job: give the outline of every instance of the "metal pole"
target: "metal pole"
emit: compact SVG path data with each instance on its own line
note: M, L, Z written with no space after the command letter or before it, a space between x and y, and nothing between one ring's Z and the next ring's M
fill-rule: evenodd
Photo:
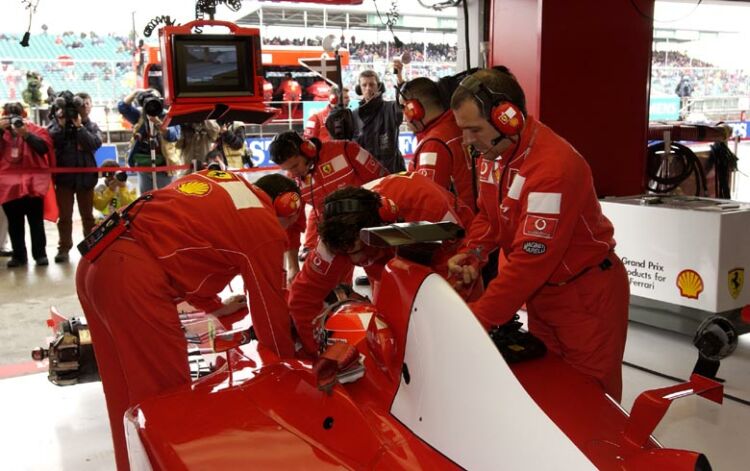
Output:
M149 143L152 169L154 169L151 174L152 174L152 189L155 190L157 189L157 173L155 169L156 167L156 128L153 122L147 118L148 122L149 136Z

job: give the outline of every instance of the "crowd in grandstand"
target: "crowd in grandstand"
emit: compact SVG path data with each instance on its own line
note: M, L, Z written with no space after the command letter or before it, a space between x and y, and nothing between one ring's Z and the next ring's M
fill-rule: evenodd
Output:
M444 43L440 44L430 43L426 45L422 43L405 43L403 48L397 48L392 41L387 44L383 41L375 43L369 43L357 40L355 36L351 37L349 43L342 35L341 42L349 51L351 60L361 62L374 62L380 60L389 60L407 51L412 55L412 60L417 61L446 62L455 62L457 55L457 46ZM270 45L299 46L322 46L322 37L302 39L295 38L291 39L276 36L271 38L263 38L263 44Z

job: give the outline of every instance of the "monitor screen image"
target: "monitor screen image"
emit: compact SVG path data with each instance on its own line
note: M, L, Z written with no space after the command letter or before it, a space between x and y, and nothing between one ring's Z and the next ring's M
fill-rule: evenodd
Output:
M254 82L252 61L254 56L251 37L242 36L221 36L211 35L197 36L174 36L174 52L175 96L180 97L226 96L240 96L253 95L253 86Z

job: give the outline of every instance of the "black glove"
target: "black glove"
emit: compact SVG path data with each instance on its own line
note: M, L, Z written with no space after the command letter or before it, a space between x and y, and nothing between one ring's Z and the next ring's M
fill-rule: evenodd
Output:
M539 358L544 356L547 350L545 344L529 332L521 330L522 323L519 320L519 315L514 315L513 319L507 323L493 328L489 331L489 335L504 358L508 364Z

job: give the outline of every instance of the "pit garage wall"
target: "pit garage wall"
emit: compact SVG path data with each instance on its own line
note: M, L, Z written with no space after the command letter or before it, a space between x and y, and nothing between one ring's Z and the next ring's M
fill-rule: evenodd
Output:
M490 58L492 65L507 65L518 78L526 93L529 113L537 117L573 144L591 165L599 196L620 196L641 193L644 187L646 132L648 124L648 94L653 26L654 0L494 0L490 10ZM645 18L634 8L633 3L637 4Z

